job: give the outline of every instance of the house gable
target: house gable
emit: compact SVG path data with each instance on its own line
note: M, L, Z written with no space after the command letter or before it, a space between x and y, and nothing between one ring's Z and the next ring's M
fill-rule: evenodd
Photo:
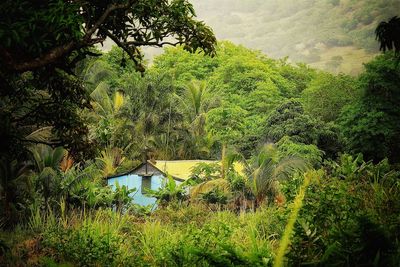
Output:
M117 174L112 176L107 177L107 179L114 178L127 175L137 175L142 177L161 176L167 177L167 173L164 172L159 169L156 165L149 161L145 163L142 163L136 167L129 171L121 174ZM174 176L175 175L171 175L173 179L180 182L185 181L188 177L183 178Z
M166 176L164 172L162 172L152 164L148 162L145 164L143 163L130 172L129 174L135 174L141 176L146 176L161 175Z

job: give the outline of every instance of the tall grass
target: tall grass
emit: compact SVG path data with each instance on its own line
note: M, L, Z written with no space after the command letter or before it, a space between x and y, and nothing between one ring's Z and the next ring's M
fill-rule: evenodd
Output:
M293 235L294 227L296 221L300 210L302 206L304 197L305 197L305 193L312 179L319 175L317 171L309 171L304 174L304 178L303 183L300 188L299 191L294 200L292 210L279 245L279 247L274 263L273 267L282 267L284 262L284 258L288 245L289 247L291 236Z
M51 209L48 209L44 211L40 209L40 206L36 205L32 205L30 208L31 215L28 220L27 225L27 227L31 230L35 232L40 232L44 230L52 227L56 225L58 221L57 217Z
M291 205L271 206L262 206L254 212L243 212L239 214L229 210L214 212L210 212L207 206L195 205L174 207L169 206L144 217L118 213L111 210L79 211L71 212L65 211L63 200L60 204L60 218L49 212L41 213L39 209L33 209L29 225L40 238L33 238L45 252L47 257L58 263L70 262L75 266L275 266L279 267L289 263L295 265L306 262L317 262L322 264L326 262L341 263L340 255L331 253L332 244L336 244L343 239L343 235L338 235L335 229L328 229L317 236L327 243L308 240L297 227L296 222L301 213L306 215L312 212L332 215L332 224L337 220L343 220L335 226L342 226L348 222L354 222L349 229L357 226L357 217L345 222L336 209L342 201L348 199L348 193L356 193L353 186L347 186L347 181L337 180L333 183L325 179L317 186L310 183L326 174L322 171L308 171L291 190L297 193ZM344 246L336 249L346 257L355 253ZM338 196L325 202L319 201L318 196L337 195L337 190L341 190ZM366 196L372 192L368 184L362 184L367 190L360 196ZM395 262L398 256L396 251L392 259L380 262ZM305 223L319 223L314 217L304 216L311 219ZM346 212L346 216L353 216L351 207ZM373 202L380 205L379 194ZM303 240L309 243L312 250L305 246ZM329 210L331 201L337 204ZM389 223L398 217L391 216ZM286 254L290 246L290 257ZM306 191L310 186L313 190ZM28 254L21 253L16 256ZM387 264L381 266L392 266Z

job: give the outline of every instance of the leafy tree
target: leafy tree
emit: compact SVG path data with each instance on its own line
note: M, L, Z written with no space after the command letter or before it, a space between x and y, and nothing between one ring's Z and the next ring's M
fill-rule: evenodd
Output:
M219 63L210 80L210 86L214 91L241 95L247 94L257 90L269 90L274 91L283 95L287 92L293 89L293 84L291 84L281 76L277 69L276 63L259 52L254 50L248 49L242 46L237 46L229 42L222 42L217 48L218 55L217 59Z
M274 112L271 113L267 120L266 125L266 136L267 140L270 139L269 141L275 142L279 141L282 137L286 135L292 137L295 141L305 143L316 143L317 137L316 128L315 130L316 123L315 119L314 119L309 116L304 114L304 109L300 102L293 100L289 100L277 107Z
M22 151L26 142L24 138L27 134L24 130L35 130L39 127L52 126L57 142L46 142L52 146L63 145L76 157L83 157L79 152L94 147L86 137L88 132L85 122L78 115L79 110L90 107L88 96L81 84L81 80L72 75L75 65L88 55L96 55L92 50L94 45L102 43L107 37L115 42L134 63L137 70L144 71L141 62L142 57L139 47L149 45L157 46L182 44L186 50L192 52L202 49L205 54L214 54L215 38L211 30L201 22L195 20L195 13L191 4L185 0L165 1L130 0L122 1L107 0L94 2L90 1L67 2L55 0L41 1L3 1L0 6L0 56L2 62L0 70L1 104L0 117L5 126L0 135L5 144L0 153L6 154L10 151L17 156ZM123 57L121 64L125 65ZM94 151L87 151L89 155Z
M294 142L308 144L313 144L318 146L318 148L324 151L328 157L334 157L341 147L337 130L334 124L325 124L321 121L310 116L304 113L303 105L299 101L293 100L289 100L278 107L271 113L266 122L265 129L265 140L271 142L278 142L283 136L289 136Z
M18 75L8 75L5 82L6 86L1 88L2 91L0 113L1 120L4 126L0 131L0 135L3 141L0 147L0 155L6 157L10 155L21 158L28 144L42 143L53 146L57 146L64 145L76 157L81 156L80 152L85 151L90 155L94 147L89 146L90 143L86 136L89 131L84 124L84 119L79 116L78 109L89 108L89 98L78 79L57 69L47 70L39 70L34 73L28 72ZM32 139L28 138L32 132L36 132L40 129L50 129L50 131L46 131L46 135L42 134L40 138Z
M320 167L323 158L324 152L322 151L316 146L312 144L306 145L307 144L293 142L288 136L282 138L277 142L278 154L279 158L283 158L291 156L294 156L302 159L309 164L315 168Z
M313 116L321 119L326 122L332 121L336 120L344 106L356 100L360 95L359 84L354 78L342 74L337 76L326 73L319 73L316 77L302 93L301 101L302 101L305 111Z
M207 117L207 129L215 138L218 141L223 145L229 145L234 144L240 140L243 136L243 122L247 112L241 108L237 106L229 106L227 107L219 107L212 110L208 112Z
M387 157L393 162L399 162L400 158L399 150L400 114L399 106L400 104L400 93L398 85L400 84L400 67L396 58L392 53L387 53L378 57L371 62L365 65L366 71L359 77L364 91L363 95L360 100L356 103L347 107L340 116L339 120L343 134L346 139L348 150L355 153L362 152L367 160L371 159L378 161Z
M287 58L284 58L279 62L281 66L280 65L279 73L286 79L294 85L290 87L292 89L286 92L285 91L285 96L290 98L291 97L298 97L304 89L306 89L311 81L313 80L316 75L316 71L305 64L299 63L295 65L291 64L287 62Z
M101 82L106 82L108 86L110 86L111 91L119 90L130 87L127 81L132 82L140 79L140 74L136 70L135 62L128 60L121 67L121 60L126 58L125 53L119 46L114 45L108 53L104 53L99 57L88 57L78 63L75 72L84 82L84 86L90 94Z
M211 75L214 70L218 65L217 57L219 57L219 54L215 57L204 56L204 53L198 53L192 54L184 50L182 46L175 47L171 47L165 48L164 53L154 59L154 68L160 72L164 73L168 73L173 78L175 82L177 87L181 88L185 88L192 80L205 80Z
M142 57L138 47L149 45L160 46L168 44L185 44L184 48L190 51L196 51L199 47L209 54L214 53L215 38L209 28L202 23L194 19L195 13L192 5L185 0L165 1L128 0L124 1L116 1L106 0L95 2L86 1L70 2L50 0L42 2L20 1L6 1L0 5L2 25L0 39L2 44L0 54L7 69L20 72L37 69L52 64L59 64L67 67L88 52L87 48L104 41L108 37L124 50L133 61L139 63ZM170 41L165 39L172 36L177 41ZM136 64L138 68L141 68L140 64Z

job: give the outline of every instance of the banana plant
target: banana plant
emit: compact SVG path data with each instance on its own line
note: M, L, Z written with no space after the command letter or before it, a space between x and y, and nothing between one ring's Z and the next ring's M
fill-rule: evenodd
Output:
M181 202L187 198L187 194L186 187L190 185L191 185L192 181L193 180L189 179L184 182L178 184L173 178L171 175L167 175L166 179L165 179L163 184L162 187L157 190L150 190L152 189L147 190L147 195L151 197L155 197L160 205L165 205L170 202L175 201Z
M124 210L124 208L126 208L132 203L133 199L131 195L132 193L136 192L136 188L132 188L130 189L125 185L120 186L118 182L115 185L113 196L113 202L112 202L116 209L118 211L122 213Z

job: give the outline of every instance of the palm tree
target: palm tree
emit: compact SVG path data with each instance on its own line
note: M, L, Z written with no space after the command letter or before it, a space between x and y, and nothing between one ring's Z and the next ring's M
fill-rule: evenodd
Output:
M190 191L190 197L194 199L200 198L198 197L205 194L206 194L212 191L218 191L223 192L227 196L230 192L230 185L228 180L222 178L219 178L207 181L206 181L192 187Z
M126 127L128 119L121 115L120 117L122 109L127 102L126 97L122 91L115 91L111 97L109 96L110 86L105 82L100 82L90 95L92 99L92 104L94 112L89 113L90 116L95 123L93 123L97 126L91 129L92 134L92 138L96 137L101 139L102 143L110 145L115 146L117 142L122 142L119 139L121 131L122 133ZM99 127L100 124L103 127ZM100 128L101 132L98 132Z
M6 215L12 222L12 207L19 203L20 208L24 206L21 202L33 199L35 194L33 174L37 173L36 178L40 185L45 191L48 199L50 192L50 188L53 183L52 179L57 177L58 166L61 160L64 156L64 149L60 147L53 149L49 146L44 144L55 144L59 143L52 132L52 127L42 127L31 132L24 137L24 142L37 144L28 147L27 152L22 159L13 159L2 157L0 161L0 198L2 209ZM66 159L65 169L70 163L71 159ZM21 198L22 194L25 197Z
M110 67L110 65L105 62L101 60L92 60L94 61L89 61L87 65L85 66L81 66L84 68L81 70L78 69L79 74L83 81L88 92L92 92L100 83L115 78L116 75L114 70Z
M205 129L206 113L215 105L216 99L211 97L209 93L207 88L207 84L203 81L193 80L186 86L182 96L176 96L180 102L184 113L192 131L193 135L199 136L204 135Z
M293 174L298 171L304 171L309 167L304 160L292 156L283 158L280 158L276 146L272 144L267 144L260 149L259 153L249 160L247 160L240 154L231 149L225 152L221 164L221 177L211 180L205 181L195 186L191 190L191 197L196 197L199 195L204 194L213 190L218 190L227 194L231 195L233 201L237 208L246 209L248 200L252 201L254 209L260 206L263 202L274 199L278 192L277 184L280 180L289 178ZM243 175L237 172L234 167L235 164L243 164L245 173Z
M178 149L181 158L184 154L185 158L202 158L208 156L215 140L205 131L206 118L206 114L212 107L216 105L216 98L211 96L208 90L207 85L204 81L193 80L185 87L183 93L180 95L174 95L180 104L180 108L185 118L184 124L184 128L187 131L182 131L182 136L181 145Z
M189 129L182 129L179 133L179 135L175 145L176 149L176 155L181 159L208 159L213 145L214 141L213 137L209 134L205 134L201 136L193 134L193 132Z
M109 115L116 115L124 104L125 103L125 99L124 95L122 91L117 91L114 93L112 98L107 94L110 90L109 85L105 82L100 82L90 95L94 102L92 104L96 112L100 115L105 117Z
M38 185L43 191L43 195L45 202L46 208L49 203L50 197L58 193L61 180L60 172L61 162L66 154L66 150L62 147L52 148L49 146L41 144L37 145L29 148L31 153L33 162L37 173L37 179Z
M193 198L197 198L202 195L206 195L212 192L218 192L226 196L232 196L235 200L239 198L243 198L245 194L244 193L245 187L237 188L236 187L234 179L239 176L240 176L235 169L234 165L244 160L243 154L242 155L231 148L221 154L223 154L220 165L220 171L216 174L220 176L213 179L208 179L196 185L191 188L190 196Z
M52 168L53 170L57 170L60 168L60 164L61 160L65 157L66 151L63 147L57 147L53 149L52 147L46 145L40 144L38 144L38 145L30 147L30 151L37 171L41 172L46 168Z
M140 151L143 160L157 156L165 159L173 156L171 152L173 150L169 141L174 133L175 128L179 125L181 118L171 100L171 96L173 89L163 75L150 75L138 81L127 89L127 93L130 97L131 103L131 108L129 118L131 122L129 128L134 141L133 150Z
M387 22L384 21L379 24L375 31L376 37L376 38L380 43L380 50L384 51L389 50L394 50L397 55L400 51L400 18L396 16L392 18Z
M274 199L278 192L277 185L279 180L286 179L290 177L295 171L304 171L308 167L304 160L294 157L279 158L278 151L274 144L266 144L261 149L258 154L253 157L249 162L244 162L247 175L248 176L247 185L254 197L254 208L259 207L264 201Z

